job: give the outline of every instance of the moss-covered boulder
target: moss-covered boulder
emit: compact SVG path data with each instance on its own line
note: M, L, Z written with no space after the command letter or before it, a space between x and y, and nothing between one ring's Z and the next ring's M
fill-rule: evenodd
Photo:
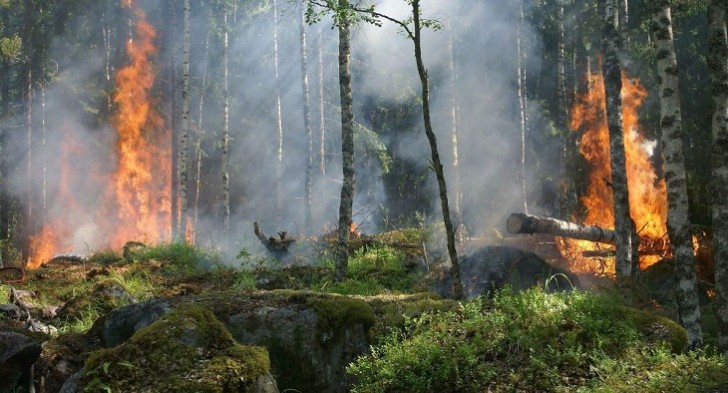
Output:
M364 301L345 296L316 293L303 291L281 290L275 291L210 293L196 297L179 298L178 302L186 304L193 302L211 310L226 324L232 335L238 342L264 346L269 350L273 372L282 390L289 389L302 392L348 392L353 379L345 373L346 365L368 350L369 344L367 332L374 323L373 309Z
M278 392L269 373L270 366L267 352L264 348L242 345L236 342L222 323L207 309L197 306L182 307L163 316L152 324L140 330L127 341L116 347L93 352L86 361L82 376L78 383L78 390L94 391L155 392Z

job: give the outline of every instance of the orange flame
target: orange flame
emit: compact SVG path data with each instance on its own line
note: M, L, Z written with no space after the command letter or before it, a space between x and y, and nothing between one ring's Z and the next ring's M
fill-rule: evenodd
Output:
M170 133L163 126L163 120L155 108L149 93L154 83L155 71L151 59L157 53L154 43L157 34L154 29L146 20L144 12L130 0L124 0L123 4L133 12L137 20L136 32L137 40L129 40L126 52L130 55L131 63L117 72L116 77L117 92L112 97L119 110L113 120L119 136L117 143L118 155L118 168L112 176L109 199L115 199L116 204L108 213L115 215L121 225L110 240L112 247L120 246L130 240L154 242L168 237L171 226L171 175L170 160L171 156Z
M665 236L667 207L665 182L657 176L651 162L652 150L655 144L646 140L639 127L638 110L648 93L638 81L629 78L623 73L622 78L622 107L625 149L629 194L630 212L640 236L651 239L659 239ZM579 97L572 109L570 129L582 133L579 145L579 151L588 163L590 171L589 182L586 194L581 200L586 213L583 223L608 228L614 228L613 197L610 182L611 178L609 136L606 112L604 82L600 72L589 75L589 91ZM614 274L614 261L612 257L596 261L582 257L583 251L594 251L613 248L612 246L570 239L562 239L560 248L571 264L573 270L579 272L596 272L602 270L609 275ZM642 256L640 262L643 270L659 260L659 256Z
M115 74L116 89L113 98L117 111L111 120L117 131L116 152L116 168L100 180L106 192L99 193L94 228L94 237L104 237L103 244L88 244L94 246L107 246L118 249L129 240L156 242L168 239L171 231L171 144L170 131L164 128L163 119L157 111L150 92L154 84L156 71L152 62L157 50L154 44L156 32L146 19L144 11L131 0L121 0L122 6L130 10L136 21L135 38L127 43L126 49L131 62ZM73 162L73 155L83 153L69 137L63 141L59 188L53 198L59 204L63 204L38 234L31 238L30 247L31 256L26 266L32 269L51 258L55 253L69 251L73 246L72 216L87 212L89 206L79 206L67 185L74 183L71 178L74 174L69 163Z

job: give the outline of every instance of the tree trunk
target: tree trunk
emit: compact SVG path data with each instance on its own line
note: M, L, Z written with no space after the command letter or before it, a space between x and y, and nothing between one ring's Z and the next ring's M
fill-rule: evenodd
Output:
M41 168L41 213L40 222L41 226L45 225L45 221L47 217L48 210L47 201L47 167L48 161L47 156L44 155L42 159ZM46 108L45 85L41 83L40 87L41 95L41 116L40 123L41 129L41 150L45 152L47 138L46 117Z
M326 170L325 145L325 133L326 129L325 124L324 103L323 56L323 51L324 41L323 30L321 26L319 26L318 36L319 36L317 48L318 68L318 72L319 118L320 121L319 126L319 171L322 178L324 178Z
M171 239L176 239L179 234L178 230L179 210L179 187L178 154L180 146L178 142L180 131L178 128L178 118L177 75L177 43L176 39L178 35L177 4L177 0L170 0L166 3L170 21L170 29L171 33L167 39L169 47L169 85L169 92L171 112L169 118L171 152L171 164L170 223Z
M339 213L338 234L335 268L335 281L341 282L346 278L349 254L348 243L351 230L353 202L355 182L354 162L353 123L353 105L350 63L350 16L345 12L340 12L338 21L339 43L339 74L341 109L343 182L342 183ZM339 9L346 10L349 5L348 0L338 0Z
M228 18L228 8L227 4L223 4L223 60L223 116L222 133L221 156L222 190L222 212L224 236L226 237L230 235L230 188L229 165L229 103L230 99L229 92L228 67L229 55L228 37L229 33Z
M277 0L272 0L273 22L273 52L274 56L275 100L276 126L277 138L276 161L276 220L279 224L282 219L283 211L283 139L282 119L280 89L279 65L278 46L278 11Z
M668 233L671 241L675 266L676 290L679 317L682 324L689 333L689 348L698 348L702 346L701 314L699 304L697 280L691 235L682 138L683 134L678 85L678 67L674 47L670 5L668 0L653 0L653 7L651 31L653 39L657 47L657 62L659 78L659 94L661 102L661 141L665 167L668 207Z
M412 7L414 22L414 35L413 37L417 67L422 87L422 101L425 130L431 150L432 165L435 171L438 183L442 211L447 237L447 247L452 267L453 287L453 295L459 299L463 297L463 290L460 275L460 268L455 243L454 231L449 208L447 188L442 165L437 144L436 136L433 130L430 117L429 96L429 85L427 71L424 66L422 57L421 44L421 37L420 14L419 0L412 0Z
M26 234L26 239L35 232L36 224L34 221L34 205L32 192L33 166L33 74L32 76L33 62L32 45L34 2L29 2L26 6L25 12L24 40L23 38L24 47L28 49L26 56L26 62L23 73L23 99L25 103L24 123L26 142L26 167L25 192L24 227ZM29 260L30 255L26 252L26 260Z
M459 108L457 92L457 73L455 65L454 36L454 27L451 20L449 26L448 44L449 60L448 64L450 76L449 80L450 88L450 109L449 114L451 127L450 134L452 154L452 172L454 180L454 191L453 189L455 219L458 224L457 232L458 242L463 245L465 239L467 230L462 220L462 206L461 208L462 196L459 160L459 131L458 127L459 113Z
M616 248L617 252L616 265L616 274L618 279L631 277L634 265L638 264L638 255L634 251L635 228L629 212L629 199L627 186L626 165L622 116L621 89L621 69L619 56L620 44L620 37L617 27L617 8L616 0L599 0L603 10L604 22L602 42L604 55L602 71L604 77L607 119L610 141L611 181L614 198L615 229L617 236Z
M178 140L178 158L177 162L178 194L178 213L176 225L176 233L178 237L187 239L188 227L188 171L187 167L188 157L188 138L190 131L190 99L189 95L190 61L190 0L184 0L183 7L184 18L183 25L182 82L182 122Z
M204 111L205 97L209 67L209 51L210 37L213 29L208 25L204 47L204 68L202 77L200 83L199 111L198 115L196 135L195 146L194 150L196 155L195 182L195 188L193 214L192 232L193 238L196 238L196 234L199 215L199 204L201 188L202 164L203 152L202 147ZM211 21L212 15L212 8L209 9L208 21Z
M574 158L576 155L576 146L568 126L569 114L569 108L567 96L566 79L566 64L565 45L566 39L564 25L564 6L562 2L559 2L557 19L558 39L557 53L558 63L557 100L556 126L559 132L561 140L561 150L559 166L559 198L558 213L559 217L564 218L570 217L576 212L577 201L574 180L574 173L569 168L574 165Z
M313 138L311 126L310 103L309 91L307 54L305 12L303 4L301 4L300 11L300 18L299 22L300 26L299 35L300 39L301 59L302 85L304 126L307 146L306 153L304 188L304 227L306 232L312 231L312 182L313 160Z
M726 9L728 1L724 0L712 0L708 5L709 45L708 63L711 80L711 89L715 106L712 120L713 138L712 163L712 185L713 205L712 210L715 269L715 280L718 329L718 342L719 350L728 357L728 200L726 196L728 192L728 40L726 28Z
M519 176L523 208L524 212L528 213L527 171L527 150L526 146L527 134L527 99L525 90L526 74L525 52L523 48L523 31L525 20L523 6L523 0L520 0L518 6L517 32L516 36L517 50L517 91L519 106L520 144L520 157Z

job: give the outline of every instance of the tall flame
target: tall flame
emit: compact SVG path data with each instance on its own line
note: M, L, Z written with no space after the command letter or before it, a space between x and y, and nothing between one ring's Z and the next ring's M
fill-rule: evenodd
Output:
M74 215L92 214L92 235L87 233L88 237L94 237L96 242L86 239L82 239L88 246L120 248L128 240L155 242L168 239L171 231L171 144L170 131L165 129L163 119L157 111L151 94L156 72L152 60L157 53L155 45L156 31L146 19L144 11L134 4L133 0L121 0L122 6L130 10L136 22L135 37L127 42L126 49L131 62L115 74L116 91L113 96L116 112L111 121L117 131L115 168L106 174L94 173L90 177L97 179L104 191L99 193L91 205L97 207L96 211L88 212L89 206L80 206L69 187L79 181L78 177L89 177L78 174L80 168L73 168L74 155L84 154L81 142L65 136L62 145L63 154L60 158L60 176L59 187L52 199L57 203L47 223L31 240L27 267L34 268L51 258L54 253L70 251L73 247L77 229L70 227L79 221ZM88 171L97 172L102 168L83 168Z
M115 231L110 241L113 246L118 246L131 239L147 241L156 241L168 237L171 213L171 197L170 138L169 131L164 129L163 119L156 110L150 96L150 91L154 83L155 70L151 60L157 52L154 43L156 32L146 19L143 10L133 4L132 0L123 0L123 5L131 10L136 18L136 40L128 40L127 51L131 59L130 64L118 71L116 75L117 91L112 98L118 109L113 121L118 133L117 150L119 155L117 171L112 174L109 199L115 200L116 204L107 213L115 215L122 227Z
M639 127L638 110L648 93L638 81L629 78L623 73L622 78L622 107L627 176L628 180L630 212L640 236L649 239L662 239L667 232L666 225L667 206L665 181L657 176L651 161L654 144L647 141ZM601 73L589 74L589 90L579 97L572 109L570 127L573 131L582 132L578 150L588 163L590 173L587 191L581 200L586 213L583 222L587 224L610 228L614 228L613 197L610 182L611 177L609 135L607 122L604 83ZM614 273L614 258L607 258L600 261L595 261L582 256L582 251L596 251L606 246L591 242L568 239L562 239L561 248L570 261L572 270L593 272L601 270L610 275ZM659 260L658 256L643 256L639 262L643 269Z

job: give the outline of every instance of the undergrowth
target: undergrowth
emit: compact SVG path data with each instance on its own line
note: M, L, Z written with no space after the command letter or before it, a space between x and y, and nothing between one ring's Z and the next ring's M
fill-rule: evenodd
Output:
M465 304L461 311L430 313L414 319L407 319L404 330L394 330L384 336L368 355L361 357L347 368L359 381L352 392L447 392L580 391L619 392L630 382L642 388L629 391L662 392L671 377L682 391L703 391L703 387L728 386L728 377L723 359L700 354L682 355L686 340L685 331L672 321L625 307L617 298L581 292L546 294L539 288L516 294L507 289L497 293L492 299L478 298ZM682 367L683 363L690 363L690 368Z
M324 289L329 292L350 295L372 295L391 292L398 293L405 293L410 292L420 277L417 273L409 272L404 265L404 252L400 250L384 245L374 245L367 248L360 248L349 257L347 277L344 281L332 284Z

